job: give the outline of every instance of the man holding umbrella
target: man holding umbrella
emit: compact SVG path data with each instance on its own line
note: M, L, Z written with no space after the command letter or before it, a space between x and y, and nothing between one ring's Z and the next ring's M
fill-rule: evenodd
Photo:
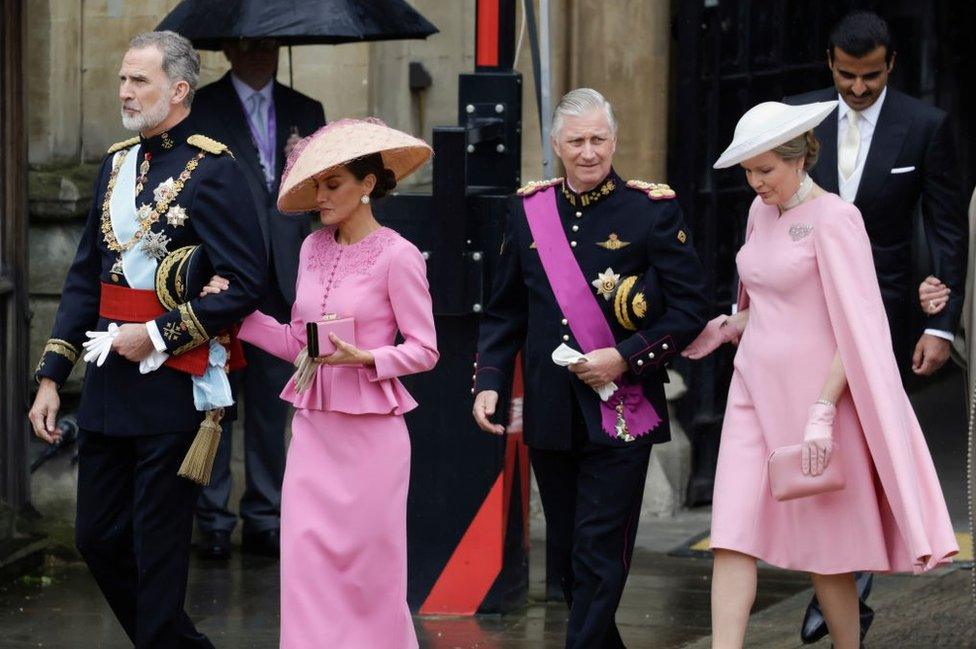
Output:
M273 39L240 39L224 41L222 49L232 68L218 81L199 89L192 116L199 131L230 146L243 170L257 211L268 259L268 281L258 309L283 323L289 321L294 298L300 247L310 230L310 215L284 215L276 209L275 202L287 155L299 137L311 134L326 123L322 104L276 81L280 44ZM243 550L259 554L278 556L281 488L284 469L287 402L268 396L280 394L293 369L291 365L245 342L244 351L248 366L239 374L244 395L245 475L246 484L239 511L244 523ZM197 508L197 523L201 532L200 553L203 558L223 560L230 557L230 539L237 517L227 509L231 490L231 441L228 424L221 438L211 483L202 493Z

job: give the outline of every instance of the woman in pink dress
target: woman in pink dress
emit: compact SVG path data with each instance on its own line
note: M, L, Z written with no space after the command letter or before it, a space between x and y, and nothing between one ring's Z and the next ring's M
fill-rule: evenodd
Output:
M299 367L280 396L296 407L281 494L281 649L410 649L418 646L407 601L406 507L410 465L410 442L403 415L417 406L397 377L430 370L439 358L424 260L417 248L373 217L371 199L380 198L430 157L427 144L372 119L335 121L299 143L290 156L278 200L281 212L318 211L323 225L303 242L291 324L283 324L258 311L245 319L239 337ZM308 359L305 323L354 317L355 340L341 340L333 332L334 354ZM398 331L404 342L394 344Z
M795 107L770 101L750 109L738 122L733 143L714 166L720 168L740 164L757 196L750 209L745 242L736 259L741 283L736 315L716 317L683 355L700 359L725 342L738 342L722 434L714 491L711 538L714 560L712 594L713 648L741 647L756 588L756 559L776 566L809 572L836 648L849 649L859 647L858 601L852 572L925 571L948 561L958 549L931 457L899 377L866 232L857 208L816 186L805 172L815 164L819 146L811 129L835 108L836 101ZM832 461L840 461L847 486L842 490L782 501L772 498L766 461L774 448L803 444L798 475L820 475Z

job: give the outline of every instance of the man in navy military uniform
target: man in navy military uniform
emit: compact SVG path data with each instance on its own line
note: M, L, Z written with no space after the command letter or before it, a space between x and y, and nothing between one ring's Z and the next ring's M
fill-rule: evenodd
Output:
M268 258L268 279L258 309L282 322L289 322L294 301L300 247L310 231L311 217L307 214L283 214L276 209L278 190L288 151L299 137L309 135L325 124L323 104L275 81L278 65L279 44L272 39L240 39L224 43L223 49L232 69L217 81L198 90L191 117L198 131L228 144L233 149L245 175L255 205ZM240 373L244 407L245 488L238 511L243 522L242 546L245 551L277 556L279 548L280 502L285 460L285 433L288 403L268 395L279 395L294 370L293 366L245 342L246 368ZM203 491L197 507L197 524L201 532L200 553L204 558L220 560L230 558L230 537L238 517L228 509L231 490L231 445L230 426L224 428L211 482Z
M37 369L38 393L29 415L36 435L49 443L57 440L58 388L66 381L87 337L99 341L120 323L103 355L86 370L77 420L80 428L76 544L121 625L136 647L212 647L183 611L194 503L200 490L196 484L176 475L203 417L196 404L194 388L213 358L214 338L253 310L267 271L258 222L240 169L224 145L194 133L186 120L199 74L199 57L187 40L172 32L149 32L133 38L120 66L120 95L123 125L140 136L114 145L103 160L86 226L65 283L52 334ZM217 273L232 280L232 286L219 294L176 304L157 295L156 271L173 250L200 244Z
M616 144L616 127L611 106L597 91L583 88L569 92L555 109L552 143L566 170L566 179L529 184L512 204L491 298L481 322L473 414L481 429L501 435L505 427L492 421L500 396L511 384L516 355L522 350L525 390L523 428L547 521L549 551L562 568L564 593L570 609L566 646L573 648L623 647L614 617L629 569L652 444L670 439L663 385L670 360L702 331L707 313L701 267L673 192L664 185L622 180L611 168ZM597 394L613 381L617 390L605 401Z

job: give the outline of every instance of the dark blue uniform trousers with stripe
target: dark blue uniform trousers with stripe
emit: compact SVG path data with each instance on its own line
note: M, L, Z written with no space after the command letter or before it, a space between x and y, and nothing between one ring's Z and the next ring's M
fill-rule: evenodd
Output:
M595 444L589 440L582 415L574 397L573 401L572 446L568 451L530 449L531 463L536 477L547 522L547 548L551 560L561 567L563 592L570 609L566 643L567 649L617 649L624 646L614 619L629 570L639 519L651 445L617 447Z

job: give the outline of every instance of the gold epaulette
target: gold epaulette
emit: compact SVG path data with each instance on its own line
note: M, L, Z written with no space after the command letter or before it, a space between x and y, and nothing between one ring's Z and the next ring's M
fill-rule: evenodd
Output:
M553 186L562 182L563 178L561 177L538 181L531 181L521 187L517 190L517 194L524 197L529 196L540 190Z
M140 140L138 136L122 141L118 142L114 144L108 149L107 154L113 154L118 151L125 149L138 144Z
M627 187L644 192L651 200L668 200L676 198L676 194L672 188L668 185L663 183L653 183L641 180L632 179L627 181Z
M219 155L225 152L230 153L230 149L224 144L204 135L198 134L194 134L187 138L187 143L211 154Z

